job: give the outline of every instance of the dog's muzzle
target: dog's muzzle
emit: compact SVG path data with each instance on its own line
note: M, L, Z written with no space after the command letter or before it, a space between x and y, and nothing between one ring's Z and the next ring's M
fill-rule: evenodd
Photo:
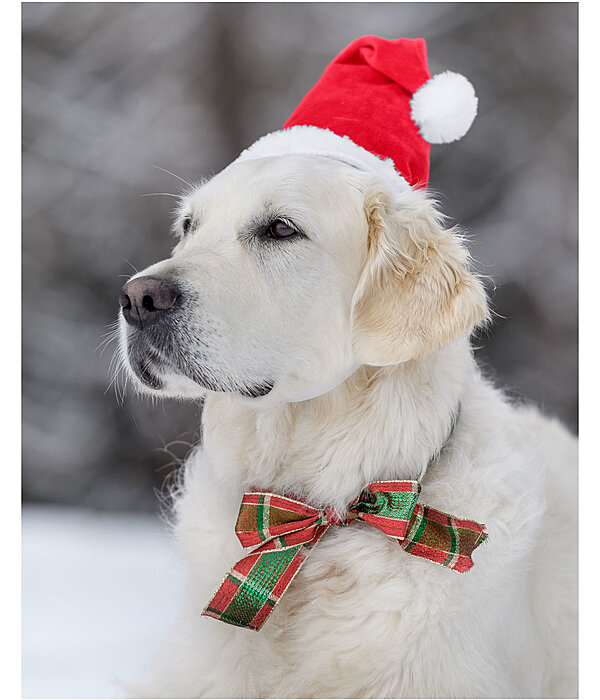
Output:
M222 373L211 371L199 338L196 345L190 345L189 333L183 340L180 336L180 327L187 324L181 322L189 311L190 299L193 295L176 278L147 275L134 278L124 285L119 295L119 302L123 317L129 329L124 338L129 366L134 375L148 388L159 391L165 389L164 372L173 373L190 379L201 387L216 392L225 391L234 392L252 398L259 398L271 392L275 383L267 379L256 382L225 376L224 382Z

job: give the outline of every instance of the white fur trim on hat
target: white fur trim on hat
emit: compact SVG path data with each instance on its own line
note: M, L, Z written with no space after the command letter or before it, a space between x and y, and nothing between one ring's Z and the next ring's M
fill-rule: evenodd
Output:
M478 100L472 85L462 74L446 71L432 77L415 92L411 100L411 117L420 129L420 133L424 140L433 144L447 143L460 139L466 134L474 120L477 113Z
M409 188L407 181L395 169L393 161L389 158L383 159L356 144L347 136L341 137L329 130L309 125L298 125L267 134L255 142L238 157L235 162L274 156L293 155L312 155L331 158L348 164L360 170L377 175L395 190L402 191Z

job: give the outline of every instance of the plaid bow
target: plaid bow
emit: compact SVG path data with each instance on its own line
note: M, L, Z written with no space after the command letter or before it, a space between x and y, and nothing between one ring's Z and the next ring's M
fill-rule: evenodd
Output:
M406 552L429 560L459 572L465 572L473 566L471 552L488 537L483 526L473 521L458 519L417 502L421 488L417 481L387 481L371 483L349 507L346 517L342 521L332 509L321 510L288 497L266 492L246 493L243 498L236 526L236 533L243 547L256 547L250 553L234 565L205 609L203 614L237 626L259 630L291 582L312 549L331 525L347 526L355 519L363 520L397 541Z

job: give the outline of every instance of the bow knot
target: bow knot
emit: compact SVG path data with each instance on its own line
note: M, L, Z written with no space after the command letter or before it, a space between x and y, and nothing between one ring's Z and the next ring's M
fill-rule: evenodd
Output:
M372 482L349 507L343 519L331 508L319 509L297 500L267 492L253 492L244 494L236 526L236 533L242 545L255 548L232 568L202 614L239 626L257 630L262 626L312 549L331 525L346 526L359 519L375 527L394 540L408 553L425 558L459 572L468 571L473 565L470 553L488 537L483 526L473 521L459 519L417 503L421 488L417 481Z
M324 512L327 520L330 524L344 527L348 525L350 521L350 517L341 518L336 511L332 508L326 508Z

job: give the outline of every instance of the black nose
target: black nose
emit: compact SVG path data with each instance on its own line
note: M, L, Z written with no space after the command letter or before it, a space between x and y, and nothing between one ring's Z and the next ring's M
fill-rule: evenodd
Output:
M161 318L167 310L171 309L181 294L180 289L174 279L149 276L135 278L124 285L119 296L119 303L122 308L123 316L127 322L140 328L148 326Z

